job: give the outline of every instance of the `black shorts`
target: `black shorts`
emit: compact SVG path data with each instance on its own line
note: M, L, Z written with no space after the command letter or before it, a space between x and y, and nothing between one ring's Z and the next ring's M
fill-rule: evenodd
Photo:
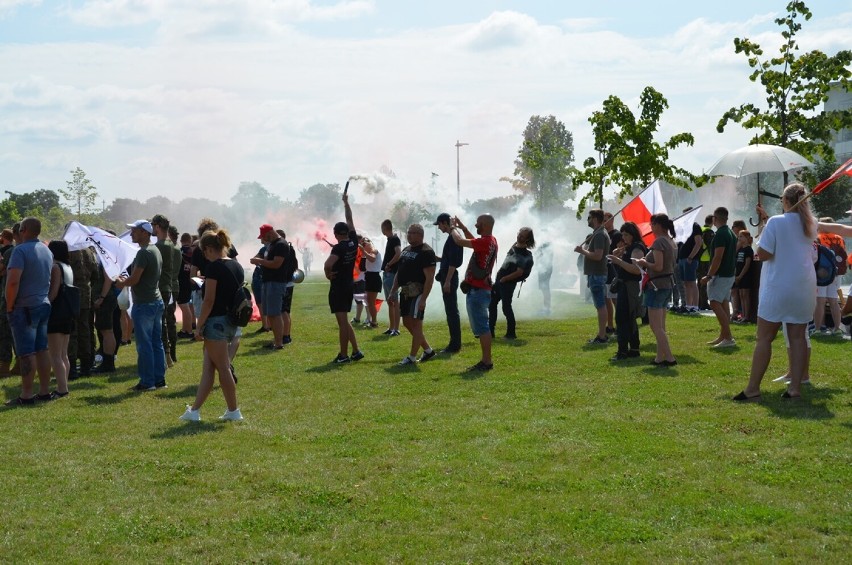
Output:
M70 335L75 327L75 320L62 320L49 318L47 326L47 334L63 334Z
M380 272L367 272L365 281L366 285L366 292L373 292L378 293L382 291L383 282L382 280L382 276Z
M412 297L408 297L400 296L400 314L404 317L408 316L420 320L424 319L425 311L425 305L422 300L422 294ZM421 304L424 308L424 311L420 311Z
M331 313L350 312L352 307L353 295L353 287L352 285L344 287L332 287L329 292L328 301Z
M185 282L181 281L176 301L177 304L188 304L191 300L191 295L194 285L190 280Z
M362 294L366 292L366 280L361 280L359 281L354 281L353 286L353 294Z
M117 307L117 298L111 290L102 302L100 307L95 310L95 329L99 331L108 331L113 330L113 315L114 311Z
M282 312L290 313L291 309L293 294L294 287L286 287L282 300Z

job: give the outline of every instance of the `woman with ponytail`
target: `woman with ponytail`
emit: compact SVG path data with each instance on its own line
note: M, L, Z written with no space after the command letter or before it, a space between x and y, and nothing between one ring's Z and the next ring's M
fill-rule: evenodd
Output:
M186 407L186 412L179 418L188 421L200 421L200 410L213 388L215 373L218 372L220 386L228 408L220 420L243 420L237 401L235 380L232 372L228 348L237 333L237 327L230 322L227 313L237 289L244 284L244 270L238 262L228 257L231 244L228 234L222 228L215 232L206 231L199 240L199 248L207 261L202 303L195 332L195 339L204 341L203 363L201 378L194 404Z
M773 341L782 325L787 345L790 381L782 399L799 398L802 378L808 373L807 326L813 316L816 300L815 248L813 242L817 234L817 223L805 198L807 192L804 185L795 181L785 188L782 197L783 214L769 218L759 240L756 256L762 263L759 294L757 334L749 381L745 389L732 399L736 401L757 401L761 399L760 384L771 359ZM758 213L762 221L766 221L766 213L758 205Z
M670 349L666 332L665 321L668 303L672 295L673 277L677 254L677 246L673 239L675 232L673 221L665 214L654 214L651 218L651 229L655 239L648 254L643 258L635 260L635 264L648 272L648 280L644 289L644 303L648 312L649 323L657 342L656 357L651 363L656 366L668 367L678 365Z

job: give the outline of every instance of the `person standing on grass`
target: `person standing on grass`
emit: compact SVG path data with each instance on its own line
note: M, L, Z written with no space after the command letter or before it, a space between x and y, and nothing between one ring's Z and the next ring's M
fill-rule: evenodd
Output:
M348 196L345 192L342 197L344 205L346 222L336 222L333 231L338 243L332 247L331 252L324 265L325 276L331 282L328 298L330 310L334 315L338 326L339 352L332 363L341 364L363 359L364 355L358 346L354 330L348 317L351 310L353 298L353 271L358 249L358 238L354 225L351 208L348 201ZM352 356L347 355L350 343L352 348Z
M666 214L656 214L651 217L651 229L655 239L648 254L644 258L635 260L634 264L648 271L649 278L644 289L644 304L648 312L649 323L657 342L655 359L651 363L656 366L668 367L678 365L670 349L665 323L668 303L672 294L673 278L677 254L677 246L673 239L676 233L673 223Z
M174 245L169 236L170 223L167 217L157 213L151 221L157 240L156 247L160 252L163 262L159 285L159 289L164 303L164 314L162 324L162 338L164 349L166 353L167 366L171 367L176 360L176 341L177 337L175 312L176 308L175 297L172 293L173 279L177 274L182 262L181 252Z
M362 237L362 250L366 260L365 287L366 285L366 304L368 315L371 321L364 327L374 328L378 328L377 315L377 307L376 302L378 293L382 291L382 276L381 272L382 254L368 237Z
M615 333L615 321L614 319L617 294L611 290L611 284L616 275L614 266L607 261L606 300L607 317L606 334L610 335ZM604 227L610 239L610 245L605 255L612 254L621 242L621 236L620 231L614 228L614 218L613 214L609 212L604 212Z
M816 275L814 267L815 253L813 242L817 235L817 223L807 202L799 203L806 197L806 187L795 181L785 188L782 195L783 214L769 218L759 240L756 256L762 263L758 305L757 336L748 384L733 400L743 402L761 400L760 385L771 359L773 341L782 325L786 327L789 385L781 398L788 399L800 397L800 383L809 372L806 335L816 302ZM766 218L766 212L758 205L758 214L763 222Z
M407 231L408 246L402 250L399 266L392 288L391 296L394 301L398 300L403 324L410 333L412 338L409 355L402 359L398 365L409 365L430 360L437 354L430 346L423 332L423 324L426 302L431 291L435 274L436 260L434 250L424 242L424 227L419 224L411 224ZM424 352L418 360L417 353L422 348ZM400 291L397 299L396 291Z
M591 344L604 344L608 342L607 327L606 284L608 269L606 256L609 252L610 244L610 239L604 224L604 212L600 209L591 209L587 218L588 226L594 230L585 244L576 246L574 250L584 258L583 271L587 278L589 288L597 314L598 328L597 335L587 342Z
M694 221L691 234L679 249L678 256L678 269L684 288L684 303L680 312L691 314L696 314L699 310L699 299L698 276L699 258L703 251L702 227Z
M728 210L723 207L719 207L714 210L713 217L713 225L717 228L710 247L712 255L711 262L707 273L701 280L701 284L707 286L707 296L720 327L719 337L706 343L715 348L725 348L734 347L736 343L731 333L730 324L730 296L735 277L736 267L736 247L737 241L733 231L727 226L728 216Z
M643 242L640 231L634 222L625 222L621 228L621 245L608 257L616 269L616 277L618 287L615 317L617 333L618 347L617 353L609 360L619 361L640 356L640 343L639 330L636 320L642 317L643 310L640 292L641 271L634 261L644 257L648 251Z
M454 217L454 228L450 233L457 245L474 249L467 267L463 283L467 290L466 300L469 323L475 337L479 339L481 351L481 361L470 367L467 371L490 371L493 367L491 352L492 338L488 322L488 310L492 285L491 273L496 260L498 249L497 239L493 237L494 219L490 214L483 214L477 218L475 228L479 237L475 238L471 232L464 226L458 217Z
M458 270L463 262L463 248L457 245L453 237L449 235L452 229L451 222L451 216L447 213L440 213L434 223L442 233L448 234L444 246L436 279L441 285L442 295L449 333L449 344L439 352L451 354L459 352L462 346L461 337L461 326L457 295L459 284L459 277Z
M6 310L12 333L16 353L20 361L22 384L20 395L6 403L6 406L33 405L37 397L32 388L37 370L39 379L39 390L38 399L50 400L50 360L48 349L47 329L51 306L48 298L53 257L49 249L38 239L41 229L41 222L37 218L27 217L19 224L20 243L14 247L7 266L6 285Z
M396 273L401 254L401 241L399 237L393 230L393 226L391 220L387 219L381 223L381 229L382 233L387 239L385 251L382 264L383 278L383 288L387 305L389 320L389 328L383 333L392 337L399 335L400 312L398 303L391 303L389 299L391 295L391 289Z
M227 313L228 309L238 288L242 286L244 281L244 270L238 262L229 258L228 254L231 244L228 234L221 229L216 232L207 232L200 238L200 248L208 262L205 271L204 296L195 333L195 340L203 340L204 346L201 379L194 402L179 419L189 421L200 421L200 410L213 388L216 372L219 376L219 384L226 402L227 411L218 419L232 421L244 420L237 402L236 387L229 352L229 345L236 338L237 327L230 323Z
M3 229L0 235L0 378L6 378L11 376L11 368L13 357L13 343L11 331L5 308L6 304L5 297L6 277L7 265L13 250L19 224L15 223L12 229Z
M249 261L254 265L259 265L262 269L262 278L263 282L262 291L262 313L266 316L273 335L273 341L265 347L275 350L283 349L284 330L283 305L286 283L284 279L284 265L290 254L289 245L284 238L280 236L271 224L262 224L259 229L259 238L266 246L265 255L252 257Z
M192 236L188 233L182 233L180 240L181 245L180 249L182 262L178 277L179 285L177 304L181 311L181 330L177 333L177 337L182 338L192 338L195 324L195 315L192 303L192 295L194 284L191 280L190 274L192 267Z
M846 260L841 261L842 256L838 254L837 269L837 274L831 284L817 287L817 301L814 316L815 331L821 331L828 335L842 335L843 331L841 327L841 311L838 294L841 276L846 272ZM835 234L820 232L818 236L819 243L832 251L837 250L845 255L845 244L843 238ZM834 328L824 326L826 303L829 307ZM820 225L832 224L835 220L830 217L819 218Z
M753 238L748 230L742 228L737 235L738 245L737 252L734 291L738 296L738 301L741 311L738 318L734 318L734 322L746 323L751 321L751 294L753 286L754 272L753 263L754 253L752 248Z
M126 226L131 229L132 241L140 246L132 266L132 271L129 277L120 276L115 283L119 289L131 287L133 302L130 315L133 322L136 342L139 382L132 389L136 391L148 391L166 387L165 373L166 369L165 356L162 340L162 321L164 306L159 290L160 273L162 268L162 258L156 246L150 245L153 228L148 220L139 220Z
M489 306L489 325L492 338L496 337L495 332L497 317L497 306L502 304L502 311L506 319L506 333L504 338L510 340L516 339L516 323L512 303L515 288L518 282L525 280L532 270L534 262L533 256L530 250L535 247L534 231L529 227L522 227L517 234L516 241L509 250L503 264L495 276L495 283L491 292L491 300Z
M56 307L56 300L59 296L62 285L73 286L74 280L73 272L69 263L69 249L66 241L60 239L49 242L48 247L55 258L51 269L49 299L51 303L51 311L47 327L48 349L57 389L50 395L52 399L62 398L68 395L68 379L70 372L70 362L68 354L68 344L75 321L73 314L61 308Z

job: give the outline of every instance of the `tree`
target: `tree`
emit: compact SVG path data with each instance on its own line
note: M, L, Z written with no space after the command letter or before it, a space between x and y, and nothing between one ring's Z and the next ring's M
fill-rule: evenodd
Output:
M399 200L394 205L391 212L390 217L394 225L406 227L414 223L418 223L426 225L431 224L431 218L435 217L436 213L423 204L416 202Z
M532 115L523 133L523 141L515 161L514 178L504 177L499 180L511 183L514 189L534 199L536 209L543 211L556 205L561 208L571 187L570 181L573 171L574 150L572 133L565 128L564 124L551 115L545 117Z
M67 188L58 190L62 197L71 204L71 208L73 211L75 204L78 217L85 213L90 213L95 212L95 206L98 196L96 187L87 179L84 171L79 166L75 170L71 171L72 177L71 181L66 181Z
M14 203L19 213L21 218L29 216L43 217L47 215L49 211L60 206L60 198L58 194L52 190L42 189L38 189L29 193L18 194L6 191L9 196L9 200Z
M764 60L761 46L747 38L734 38L735 53L744 53L753 72L748 77L753 82L760 81L766 93L766 110L750 102L729 109L718 122L717 131L721 133L730 121L738 123L747 130L757 130L751 142L773 144L787 147L813 160L820 158L828 162L834 162L834 154L830 142L832 132L852 127L852 110L816 111L826 101L833 82L838 82L843 89L848 89L850 80L849 66L852 61L852 50L843 50L831 57L816 49L797 57L799 47L795 37L802 27L801 19L811 20L812 14L803 1L792 1L787 4L787 15L774 20L780 27L783 40L778 56Z
M819 217L831 217L836 220L844 218L852 200L852 180L847 176L843 176L819 193L813 196L811 200L815 213ZM831 175L837 167L835 164L818 159L814 163L814 167L804 170L800 175L807 186L814 186Z
M338 214L342 207L342 193L340 185L336 184L316 184L306 189L301 191L297 204L304 212L324 218L331 218Z
M682 145L691 146L695 143L692 133L685 132L676 134L663 143L655 142L654 135L658 131L661 113L669 106L666 97L649 85L643 91L640 97L640 112L638 121L631 110L614 94L604 101L602 110L594 112L588 120L592 125L598 160L590 156L583 162L584 169L576 180L589 183L594 188L579 201L578 217L582 214L589 202L603 202L603 187L614 184L619 189L617 196L619 201L626 196L633 194L633 188L646 186L656 179L664 180L673 185L690 190L694 184L699 186L705 182L705 178L697 176L682 168L667 164L670 151Z
M15 203L10 197L0 202L0 228L9 228L21 219L18 209Z

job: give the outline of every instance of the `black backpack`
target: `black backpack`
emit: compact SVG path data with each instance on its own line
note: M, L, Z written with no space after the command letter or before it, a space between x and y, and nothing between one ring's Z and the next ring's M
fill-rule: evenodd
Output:
M236 276L229 269L237 285L236 290L227 311L227 316L230 323L239 327L246 327L250 321L253 311L253 304L250 290L244 283L240 283Z

